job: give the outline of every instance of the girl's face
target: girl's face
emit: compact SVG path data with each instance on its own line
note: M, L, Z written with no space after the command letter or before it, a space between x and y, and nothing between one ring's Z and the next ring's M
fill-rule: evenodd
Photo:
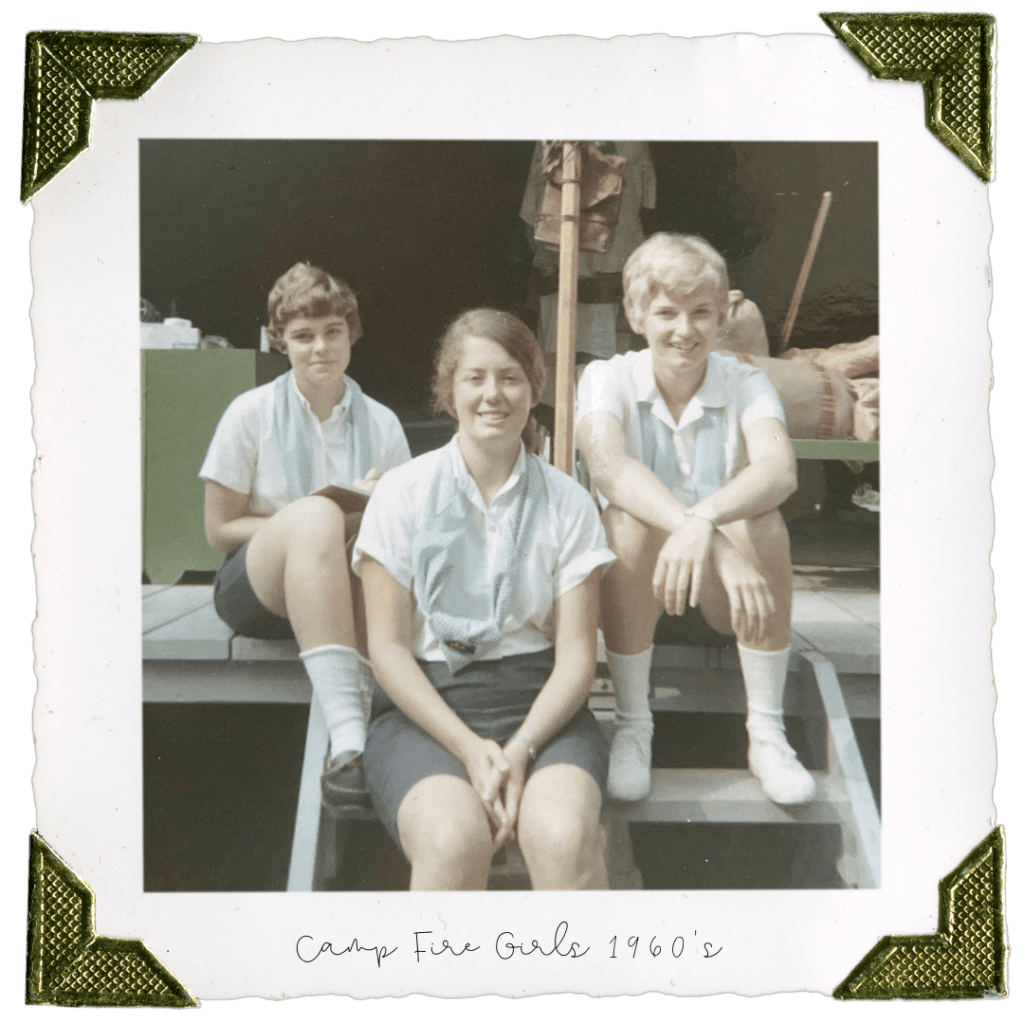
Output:
M644 334L651 350L656 375L701 370L724 322L725 311L721 306L714 281L703 280L688 290L659 291L654 296L643 319Z
M288 322L282 334L282 346L292 367L300 391L304 391L307 386L315 390L336 387L342 382L351 357L351 346L349 324L345 317L336 315L319 317L296 317Z
M464 339L461 346L461 355L454 374L452 395L455 414L459 424L459 433L469 440L484 444L519 440L533 405L530 384L522 365L499 344L486 338L471 336Z

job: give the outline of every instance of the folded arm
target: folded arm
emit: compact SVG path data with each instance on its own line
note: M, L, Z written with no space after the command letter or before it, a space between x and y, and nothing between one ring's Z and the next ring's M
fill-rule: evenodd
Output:
M716 492L692 507L691 512L708 518L717 525L755 517L778 507L796 490L797 482L794 450L785 425L778 419L766 417L742 427L749 463Z
M589 472L597 487L609 502L651 526L671 533L693 514L699 515L719 525L758 515L778 507L796 488L796 472L793 448L784 424L773 418L764 418L742 428L750 462L717 492L689 508L672 493L650 469L626 453L625 436L620 421L610 413L594 413L582 419L577 431L577 444L586 459Z
M250 514L249 509L250 496L233 490L213 480L206 480L204 504L204 526L207 539L211 546L225 553L234 552L254 536L270 517ZM363 513L359 512L345 512L346 538L353 538L358 532ZM382 474L372 469L362 480L356 482L353 486L371 494Z
M696 607L710 561L729 590L738 574L744 576L744 587L764 584L718 527L741 519L752 518L778 507L796 488L795 460L791 441L782 421L765 417L743 428L749 463L717 492L689 507L673 495L649 468L628 455L621 422L609 413L594 413L581 420L576 439L596 486L612 504L668 536L660 552L652 583L656 597L670 614L682 614L688 604Z
M625 437L621 422L609 412L595 412L583 418L577 427L576 442L586 460L587 468L594 483L611 504L631 514L635 518L667 533L671 533L685 523L690 511L646 465L627 454Z

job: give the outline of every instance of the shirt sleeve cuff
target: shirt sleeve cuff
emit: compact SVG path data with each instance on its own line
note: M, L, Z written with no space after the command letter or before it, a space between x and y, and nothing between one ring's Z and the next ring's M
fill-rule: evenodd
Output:
M215 482L229 489L242 494L249 494L252 487L251 481L232 476L230 473L215 469L210 470L203 466L198 475L201 480Z
M784 410L781 404L766 396L761 396L744 409L741 418L741 425L746 426L765 418L774 418L779 420L785 425L787 421Z
M595 569L600 568L602 576L616 557L610 549L606 547L589 550L575 560L558 574L554 582L554 592L556 600L583 582L592 574Z
M372 539L364 539L358 536L353 549L352 562L352 570L361 580L364 555L368 556L379 563L403 586L411 591L413 587L412 572L405 566L399 566L393 556L379 543Z

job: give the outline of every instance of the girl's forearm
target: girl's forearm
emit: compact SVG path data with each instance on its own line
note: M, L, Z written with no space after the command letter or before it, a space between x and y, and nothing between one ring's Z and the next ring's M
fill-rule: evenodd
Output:
M536 697L524 721L510 742L520 742L539 751L573 717L588 698L592 685L596 663L596 643L586 640L576 644L563 644L561 650L556 653L555 665L551 675Z
M618 454L604 457L598 461L599 469L596 473L592 471L592 477L597 487L612 505L622 509L640 521L668 533L672 532L685 522L688 510L686 505L673 495L652 470L637 460L623 454Z
M450 708L420 668L409 649L398 643L371 643L371 656L377 681L394 703L404 714L462 762L466 764L473 746L480 739Z
M795 475L785 464L749 464L718 491L694 505L690 512L708 518L717 526L760 515L779 507L796 489Z
M268 517L248 515L218 524L212 531L208 532L208 539L212 546L227 554L234 552L255 535L258 530L268 521Z

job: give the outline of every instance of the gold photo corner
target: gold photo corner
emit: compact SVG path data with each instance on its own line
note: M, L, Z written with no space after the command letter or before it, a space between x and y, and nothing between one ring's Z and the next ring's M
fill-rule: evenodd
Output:
M939 884L939 928L935 934L916 936L887 936L877 944L833 993L836 999L969 999L1006 995L1006 943L1004 913L1004 832L999 826L973 852Z
M920 82L924 84L926 124L930 131L962 160L982 181L990 182L994 174L994 125L993 120L995 19L987 14L871 13L823 13L819 16L876 78Z
M99 937L95 935L95 895L35 832L30 837L28 931L26 1003L65 1006L130 1006L199 1007L198 1001L165 967L142 941Z
M96 99L136 99L145 94L154 83L199 40L197 35L100 32L54 32L29 32L26 43L21 192L21 202L26 201L88 147L93 103Z

